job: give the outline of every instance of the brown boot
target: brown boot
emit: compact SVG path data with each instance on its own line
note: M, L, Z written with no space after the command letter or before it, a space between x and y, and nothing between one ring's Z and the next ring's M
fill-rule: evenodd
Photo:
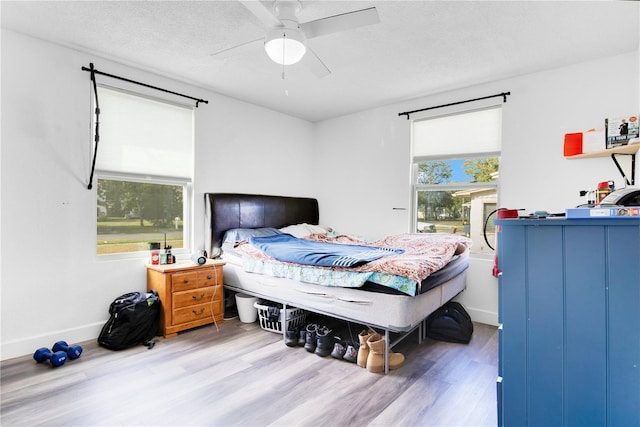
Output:
M379 373L385 371L385 362L384 357L386 343L384 337L377 333L376 333L369 336L367 343L369 349L369 353L366 364L366 369L370 372ZM399 368L403 365L405 359L402 354L389 351L389 369L393 370Z
M362 330L358 335L359 341L359 346L357 358L357 365L364 368L366 367L367 360L369 353L369 349L367 345L367 340L374 332L366 330Z

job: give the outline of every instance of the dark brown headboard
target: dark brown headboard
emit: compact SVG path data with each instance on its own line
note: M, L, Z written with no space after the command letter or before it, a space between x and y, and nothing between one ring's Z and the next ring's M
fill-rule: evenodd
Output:
M319 210L317 200L312 198L226 193L205 193L205 214L207 230L207 249L209 254L213 253L212 248L219 248L225 231L234 228L251 228L270 227L279 228L294 224L305 223L317 225L319 220Z

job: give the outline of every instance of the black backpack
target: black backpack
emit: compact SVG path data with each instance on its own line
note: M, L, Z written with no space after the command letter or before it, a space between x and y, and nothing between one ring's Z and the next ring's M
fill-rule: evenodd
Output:
M151 340L158 333L160 313L160 300L157 292L153 289L151 293L135 292L124 294L113 301L109 308L110 317L103 327L97 341L100 345L113 350L124 349L139 344L145 344L150 350L155 343Z
M427 319L427 336L433 339L442 341L458 343L469 343L473 332L473 324L469 315L462 305L458 302L450 301L432 313Z

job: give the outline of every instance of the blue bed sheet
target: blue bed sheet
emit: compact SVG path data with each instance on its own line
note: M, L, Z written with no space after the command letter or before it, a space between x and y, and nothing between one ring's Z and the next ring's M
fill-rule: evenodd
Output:
M399 249L370 246L328 243L296 238L289 234L284 233L276 235L263 237L250 237L249 243L271 257L279 261L305 265L328 267L340 267L345 268L356 267L381 258L388 255L404 254L404 249Z

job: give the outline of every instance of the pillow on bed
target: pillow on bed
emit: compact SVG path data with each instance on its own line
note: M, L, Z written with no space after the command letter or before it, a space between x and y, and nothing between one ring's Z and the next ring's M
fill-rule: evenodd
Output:
M283 233L275 228L266 227L264 228L257 228L253 229L247 228L240 228L230 229L225 232L223 240L223 244L227 243L234 244L241 241L248 241L250 237L263 237L275 235Z
M280 232L290 234L298 238L303 238L311 235L312 234L327 234L331 229L331 228L323 226L304 223L301 224L291 225L280 229Z

